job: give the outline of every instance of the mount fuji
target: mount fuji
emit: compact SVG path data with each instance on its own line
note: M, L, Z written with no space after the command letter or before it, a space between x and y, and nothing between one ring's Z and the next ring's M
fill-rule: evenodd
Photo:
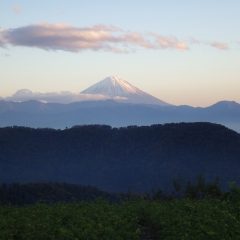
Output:
M67 104L75 102L94 101L101 101L112 100L119 103L142 104L154 105L163 106L171 106L167 103L143 91L132 85L128 82L118 77L114 76L109 76L84 90L78 93L73 93L68 91L43 93L39 92L33 92L28 89L23 89L19 90L11 96L3 100L16 102L33 101L38 101L46 103L58 103Z
M101 95L106 97L106 99L112 99L116 101L121 102L140 104L157 104L163 106L171 105L167 103L143 91L132 85L128 82L118 77L114 76L110 76L93 85L81 92L81 94Z

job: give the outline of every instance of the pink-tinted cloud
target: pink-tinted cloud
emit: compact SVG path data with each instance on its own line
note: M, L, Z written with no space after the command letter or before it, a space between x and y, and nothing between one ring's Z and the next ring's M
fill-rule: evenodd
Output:
M46 50L59 50L75 52L79 52L84 50L105 51L116 53L126 53L134 51L138 48L151 49L162 49L185 50L190 49L190 46L194 44L203 44L222 50L226 50L229 48L228 44L220 42L205 42L194 39L186 41L180 40L174 36L165 36L154 33L143 34L138 32L125 31L125 30L113 26L99 25L84 28L76 27L64 24L55 24L41 23L43 24L29 25L27 26L9 29L0 29L0 46L3 47L8 45L19 46L34 47Z
M211 46L220 50L228 50L229 49L229 45L227 43L219 42L214 42L210 43L210 45Z
M117 52L119 53L132 51L135 47L139 47L147 49L188 49L187 44L172 37L167 37L149 34L144 35L137 32L128 32L113 26L98 25L85 28L80 28L62 24L53 24L43 23L45 24L32 25L11 29L7 29L0 31L0 46L9 45L35 47L47 50L62 50L76 52L84 50L99 50Z
M2 31L2 42L13 45L20 46L36 47L48 50L63 50L77 52L81 50L87 49L91 49L96 50L103 48L108 48L108 42L112 41L113 36L111 34L113 30L109 27L98 25L100 26L94 26L90 28L76 28L62 24L41 24L37 25L33 25Z
M155 36L156 44L158 48L167 49L187 50L189 49L189 44L187 42L183 41L180 40L175 37L168 37L155 34L152 34Z
M189 40L189 44L194 45L203 45L212 47L219 50L229 50L230 48L229 44L225 43L226 42L214 41L210 41L212 42L206 41L202 41L194 38L190 38Z
M125 33L121 38L121 41L127 43L131 44L145 48L149 49L156 48L156 47L152 41L152 39L148 36L143 36L142 34L135 32L127 32L129 33Z

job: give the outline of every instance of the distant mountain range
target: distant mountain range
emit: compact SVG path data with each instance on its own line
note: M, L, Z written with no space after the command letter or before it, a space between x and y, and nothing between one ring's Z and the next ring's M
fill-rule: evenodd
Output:
M115 192L142 192L160 189L169 190L173 185L173 180L186 184L201 175L209 182L218 177L221 184L225 188L231 180L240 183L239 173L240 165L240 134L219 125L207 123L182 123L178 124L157 125L142 127L112 128L108 126L81 126L63 130L45 129L35 129L19 127L0 128L0 183L51 182L63 182L94 186L104 190Z
M132 125L147 125L172 122L208 122L219 123L240 132L240 104L233 101L222 101L208 107L193 107L185 105L181 106L172 105L156 98L133 86L129 83L117 77L108 77L88 88L78 94L73 94L69 92L55 93L34 93L27 89L18 91L11 97L0 100L0 127L18 125L32 127L41 127L62 128L86 124L105 124L117 127Z
M107 100L103 101L86 101L67 104L51 103L44 103L36 101L16 102L0 101L0 127L17 125L20 126L37 127L61 128L70 127L75 125L94 124L105 124L117 127L132 125L147 125L174 122L208 122L219 123L240 132L240 104L235 102L223 101L208 107L204 108L185 106L165 106L141 104L121 103L111 100Z

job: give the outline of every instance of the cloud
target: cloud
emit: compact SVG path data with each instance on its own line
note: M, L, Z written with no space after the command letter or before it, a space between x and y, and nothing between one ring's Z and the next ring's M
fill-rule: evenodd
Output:
M11 45L18 46L35 47L47 50L60 50L76 52L87 50L92 50L99 51L97 50L109 51L118 53L131 51L137 47L148 49L171 49L184 50L188 49L187 43L178 40L174 37L167 37L150 34L143 34L136 32L128 32L113 26L98 25L84 28L75 27L64 24L54 24L42 23L44 24L31 25L10 29L5 29L0 31L0 46Z
M59 103L67 104L72 102L87 101L91 101L106 100L110 98L108 97L103 95L97 94L90 94L74 93L66 91L58 92L50 92L46 93L36 92L32 92L31 90L25 89L21 89L9 97L7 97L3 100L9 101L20 102L33 100L38 101L44 102Z
M157 45L159 48L166 49L171 49L184 50L188 50L189 48L189 44L186 42L179 40L175 37L168 37L155 34L152 34L155 36Z
M220 50L228 50L229 49L229 45L227 43L219 42L214 42L210 43L210 45L211 46Z
M123 35L120 39L120 41L126 44L131 44L145 48L149 49L157 47L152 43L150 38L148 39L146 35L145 38L142 34L135 32L129 32L124 34Z
M22 10L22 7L20 5L16 4L12 6L12 10L14 14L18 15L21 14Z
M4 47L5 43L6 45L6 40L4 36L5 34L5 30L4 30L0 28L0 47Z
M162 49L185 50L189 50L191 45L205 45L213 47L220 50L225 50L229 49L229 44L217 41L207 42L201 41L194 38L185 41L181 40L174 36L165 36L154 33L149 33L145 34L137 32L127 31L114 26L101 25L97 25L89 27L76 27L64 24L55 24L43 23L41 24L31 25L9 29L0 29L0 47L4 47L10 45L17 46L34 47L46 50L58 50L74 52L78 52L86 50L100 51L107 51L115 53L127 53L132 52L139 48L148 49Z
M193 45L203 45L212 47L219 50L229 50L230 48L229 44L228 44L224 42L214 41L208 42L210 41L202 41L194 38L190 38L189 41L190 44Z
M12 29L6 30L2 32L1 42L4 42L8 44L19 46L38 47L47 50L61 50L77 52L81 50L88 49L97 50L103 48L107 49L109 47L107 42L112 41L113 36L110 34L113 30L109 27L101 26L95 26L91 28L76 28L62 24L43 24L39 25L33 25Z

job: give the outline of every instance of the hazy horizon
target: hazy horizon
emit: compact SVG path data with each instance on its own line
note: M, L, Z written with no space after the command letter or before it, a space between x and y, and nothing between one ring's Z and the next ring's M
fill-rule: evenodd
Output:
M238 59L240 54L240 35L237 30L240 24L239 12L240 3L233 0L227 1L206 1L196 2L171 0L166 2L153 0L148 2L128 1L115 2L104 0L100 2L92 1L85 2L77 1L54 0L50 2L36 2L24 0L11 1L0 1L0 63L1 67L0 78L0 97L8 97L21 89L29 89L34 92L59 92L64 91L79 92L97 82L110 75L117 75L144 91L162 100L175 105L208 106L220 101L225 100L240 102L239 90L240 88Z

